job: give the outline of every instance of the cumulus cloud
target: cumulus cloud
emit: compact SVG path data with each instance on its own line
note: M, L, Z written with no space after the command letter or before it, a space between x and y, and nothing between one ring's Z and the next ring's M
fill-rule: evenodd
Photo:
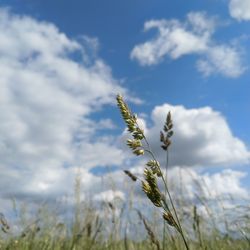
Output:
M205 107L189 109L179 105L162 104L164 105L154 107L150 117L139 118L140 123L144 130L151 148L160 162L164 173L165 172L166 158L166 153L160 147L160 132L163 128L168 112L171 111L174 127L173 126L174 134L172 138L172 143L169 149L169 157L167 175L170 190L177 201L184 199L188 205L195 204L203 206L198 199L203 199L211 205L210 201L214 202L213 208L219 199L228 204L234 206L233 201L227 201L231 198L238 201L249 200L249 191L242 185L241 181L247 176L247 172L234 170L230 168L242 165L248 165L250 161L250 152L246 145L238 138L233 134L226 120L220 112L214 110L210 107ZM135 164L128 164L127 167L131 166L130 171L142 179L146 158L145 161L140 161ZM135 193L139 197L145 197L139 186ZM222 169L212 173L212 167L223 167ZM122 136L123 140L129 136L125 131ZM162 182L160 186L163 191L165 189Z
M229 5L229 7L230 15L234 18L240 21L245 20L247 21L250 20L250 1L248 0L230 0Z
M158 64L167 56L174 60L186 55L196 54L200 58L197 62L197 69L206 76L213 74L221 74L227 77L239 77L245 70L242 60L242 56L239 50L236 46L216 43L212 37L213 34L216 28L216 18L209 16L202 12L192 12L187 15L187 19L185 22L181 22L175 19L171 20L155 20L147 21L144 25L144 32L153 29L158 29L156 37L144 43L135 46L131 53L131 59L135 59L143 66Z
M158 155L164 162L164 157L161 150L159 140L159 132L162 128L168 112L171 111L174 124L174 131L173 142L170 151L170 166L180 166L184 165L189 166L225 166L243 164L248 164L250 160L250 151L240 139L234 136L222 114L214 110L210 107L206 107L193 109L188 109L183 106L173 106L168 104L164 104L154 108L151 115L153 126L146 129L146 134Z
M189 215L193 214L193 207L196 205L198 213L201 216L207 221L207 225L205 227L211 226L211 222L217 224L222 230L225 219L230 224L234 225L235 221L240 217L242 206L241 205L249 203L250 194L248 189L242 185L242 180L247 177L247 172L228 169L224 169L215 173L206 170L204 171L198 171L193 168L188 168L183 166L181 167L176 167L169 169L168 174L169 185L171 188L172 195L177 203L183 204L183 200L185 200L185 204L183 210ZM213 222L211 220L211 215L213 218Z
M185 187L185 195L190 199L196 199L196 197L200 197L202 199L211 200L227 199L232 198L236 200L247 199L249 198L249 193L241 184L241 180L247 176L246 172L231 170L233 169L225 169L216 173L212 174L208 172L200 173L194 169L190 168L182 167L175 167L169 170L168 175L172 188L178 190L181 196L181 188ZM178 192L174 192L177 194L178 196Z
M242 184L242 180L247 177L248 172L236 170L236 166L243 165L248 165L250 161L250 152L246 145L238 138L233 134L226 120L221 113L212 109L211 107L206 107L189 109L182 106L175 106L167 104L163 104L154 108L151 114L150 122L148 117L140 118L140 123L143 127L150 146L156 157L160 161L164 174L167 173L167 180L169 188L176 202L185 203L189 208L196 204L202 214L208 216L207 211L204 211L204 204L201 204L201 200L217 212L218 200L228 206L235 207L234 202L244 202L244 200L249 200L249 191ZM166 153L160 148L160 135L159 131L163 129L167 114L171 110L174 126L174 134L172 138L172 143L169 149L169 159L167 171L165 170L166 160ZM130 171L140 178L143 178L143 173L147 158L132 164L128 164L127 167L131 166ZM137 197L143 197L147 200L139 185L135 191ZM159 179L159 187L164 191L164 185ZM128 137L128 133L122 133L123 140ZM224 167L215 172L213 167ZM235 167L234 169L229 167Z
M114 94L126 92L113 77L111 70L97 55L98 41L84 37L84 45L77 40L71 39L54 25L50 23L38 21L28 16L15 15L5 9L0 9L0 116L0 168L1 172L0 181L0 194L2 203L6 203L4 198L14 197L18 199L49 200L69 195L72 200L74 189L74 180L80 167L82 199L86 198L87 194L91 193L96 201L105 200L110 201L116 197L126 199L124 176L121 170L108 174L108 183L104 184L104 177L100 177L89 171L95 167L106 167L122 164L122 168L134 166L134 161L127 158L127 153L117 147L115 138L110 136L101 136L100 129L113 129L114 125L110 119L93 120L89 117L95 112L99 112L103 106L114 102ZM171 166L218 165L245 163L249 161L249 153L243 142L233 136L223 116L209 108L205 108L189 110L181 106L172 106L167 104L155 108L152 114L153 126L148 129L146 120L140 119L154 148L158 152L157 148L159 132L165 119L166 114L170 108L173 114L175 128L175 133L170 162ZM207 175L207 183L211 186L209 179L216 180L221 177L233 182L237 194L241 191L239 181L244 174L232 172L222 174L218 177ZM201 16L197 16L191 19L196 32L204 34L205 30L210 34L214 28L214 22L202 22ZM183 45L173 51L173 56L178 57L193 50L192 45L187 48ZM95 56L90 58L86 52L88 48L85 43L92 43ZM74 61L76 54L83 56L83 62ZM116 189L110 186L116 182ZM187 179L185 184L192 186ZM204 51L202 45L199 51ZM132 101L139 102L138 98ZM10 205L6 206L6 212ZM197 174L196 179L201 177Z
M98 40L91 38L83 37L84 43L70 38L51 23L38 21L28 16L16 15L5 9L0 9L0 121L0 156L1 160L0 167L1 172L0 183L0 189L3 196L12 194L21 197L31 195L45 195L54 196L62 193L72 186L75 174L74 166L79 166L88 169L94 166L103 166L119 164L123 161L123 153L114 145L114 141L111 137L109 140L98 137L97 143L96 131L102 129L113 129L113 124L109 119L97 121L90 119L91 114L100 110L104 105L113 103L115 94L119 92L126 92L113 77L110 67L96 55L90 60L86 60L88 48L87 43L93 45L92 51L98 49ZM74 60L77 55L83 58L82 62ZM86 178L93 179L94 177L86 172Z
M93 200L98 201L112 202L115 199L119 199L124 200L125 198L125 196L123 192L119 191L111 190L106 190L108 191L104 191L99 193L95 195L94 194Z
M233 213L236 213L231 217L227 217L228 221L233 218L235 219L239 210L236 206L245 202L249 203L250 194L248 189L242 185L242 180L248 176L247 172L234 170L229 168L219 170L213 173L206 168L201 168L199 169L187 166L175 166L168 169L167 172L163 170L164 175L166 174L167 181L170 192L175 203L181 205L180 211L185 212L190 215L193 214L193 208L195 204L198 208L199 214L208 219L211 214L219 220L221 215L225 216L227 208L234 209ZM150 206L150 202L142 191L140 185L138 185L135 190L136 196L136 202L139 201L144 206ZM132 173L139 177L142 177L145 163L141 162L138 165L130 169ZM164 191L164 186L161 180L159 179L158 184L160 189Z

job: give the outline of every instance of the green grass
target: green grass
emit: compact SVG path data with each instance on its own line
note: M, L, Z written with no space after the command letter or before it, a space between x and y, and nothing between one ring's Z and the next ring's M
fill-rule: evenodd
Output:
M106 238L102 238L102 234L105 234L105 229L103 226L102 231L98 232L98 235L95 235L94 231L90 233L83 230L82 233L73 235L73 231L67 233L68 235L63 234L60 230L55 234L54 230L49 231L40 229L40 231L32 230L25 235L7 238L0 240L0 249L21 250L43 250L76 249L90 249L97 250L105 249L110 250L145 249L157 249L157 245L153 244L149 237L140 240L134 241L125 238L117 240L113 240L113 234ZM189 240L189 245L190 249L194 249L229 250L245 250L250 249L250 246L248 241L244 239L234 239L228 236L223 236L217 232L218 233L208 236L203 235L202 243L196 240ZM165 238L165 249L185 249L181 238L177 236L174 236ZM163 249L162 243L158 249Z
M79 196L80 184L79 178L76 178L75 191L76 192L74 213L69 216L63 216L49 205L38 209L30 217L28 210L23 207L16 204L14 212L18 215L15 219L10 216L1 218L0 245L0 249L19 250L60 250L76 250L80 249L93 250L105 249L110 250L145 250L149 249L162 250L180 250L185 249L181 235L172 227L167 225L165 232L165 237L163 237L163 221L161 216L148 199L142 205L138 199L131 199L123 202L118 200L111 203L95 204L87 201L83 202ZM245 226L230 227L230 217L223 218L223 221L218 221L215 215L216 212L203 200L212 217L204 217L196 211L195 206L187 212L186 208L193 205L189 203L180 203L176 208L186 236L188 243L190 249L213 250L245 250L250 249L249 233L250 231L250 221L247 215L248 210L243 210L239 205L239 217L235 219L235 226L241 219L241 225L245 224ZM221 230L221 226L225 219L228 223L230 228ZM128 178L129 187L139 183L133 182ZM152 234L159 243L157 247L152 237ZM17 225L20 230L14 230ZM139 209L141 217L137 214Z

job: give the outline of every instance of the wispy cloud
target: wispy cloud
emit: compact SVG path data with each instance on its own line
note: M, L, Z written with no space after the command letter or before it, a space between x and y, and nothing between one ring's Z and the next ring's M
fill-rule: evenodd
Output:
M187 15L187 20L184 22L174 19L170 20L155 20L147 21L144 26L144 32L154 28L158 30L156 37L144 43L135 46L131 53L131 59L136 59L143 66L147 66L157 64L161 62L167 56L174 60L186 55L194 54L198 56L197 69L206 76L213 74L221 74L227 77L239 77L245 70L242 60L242 56L239 49L235 46L226 44L218 44L212 37L216 28L217 22L215 17L209 17L205 12L192 12Z

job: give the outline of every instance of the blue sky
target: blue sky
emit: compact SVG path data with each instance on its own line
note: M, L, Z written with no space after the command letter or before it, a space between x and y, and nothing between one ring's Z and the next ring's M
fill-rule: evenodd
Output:
M134 46L154 37L155 31L143 32L143 26L146 21L153 19L177 19L183 21L189 12L200 11L205 11L208 16L216 16L219 20L218 28L213 36L214 40L219 43L231 43L236 40L243 51L242 60L247 68L249 63L249 21L245 20L238 21L230 16L229 7L229 1L192 1L184 5L182 1L169 2L165 1L110 1L106 2L96 1L2 1L2 6L10 6L15 13L30 15L39 20L52 22L63 32L73 39L83 35L99 38L100 46L99 55L111 66L114 77L118 79L125 79L125 84L133 93L138 93L141 88L146 89L139 96L148 103L142 107L149 110L155 105L166 101L173 104L182 104L188 107L197 107L208 105L222 112L227 118L235 134L249 144L250 136L247 130L250 126L249 103L248 95L249 91L249 70L238 77L232 78L219 75L205 77L198 73L195 67L196 56L184 56L177 60L166 59L160 64L149 67L141 67L135 62L130 60L130 53Z
M83 194L92 190L94 182L97 200L107 196L111 200L109 187L101 187L100 176L93 175L94 169L108 168L112 173L114 169L129 167L136 172L141 173L141 161L135 161L122 145L124 125L116 108L114 96L119 92L123 93L139 116L154 147L157 151L158 132L168 110L172 111L176 132L172 154L173 173L178 169L190 169L197 178L207 179L208 185L215 186L214 181L220 180L223 185L218 185L218 194L225 194L230 181L232 181L232 194L237 195L241 194L244 199L249 197L247 176L249 172L250 152L250 101L249 97L250 89L249 81L250 77L250 0L228 0L187 1L133 0L84 1L48 0L2 0L0 6L1 10L0 69L4 73L0 79L2 96L1 106L2 118L0 154L4 160L1 165L4 180L2 185L10 187L1 192L3 200L13 195L20 198L38 196L43 199L49 195L53 198L64 195L67 189L62 187L66 180L72 186L76 170L81 167L83 177ZM122 183L118 183L117 195L123 198L125 193L122 187ZM114 171L113 177L121 178L119 171ZM188 178L187 185L192 186Z

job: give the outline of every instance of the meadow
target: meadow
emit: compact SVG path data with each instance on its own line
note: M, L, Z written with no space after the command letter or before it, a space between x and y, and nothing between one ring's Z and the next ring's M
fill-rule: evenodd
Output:
M250 249L250 227L249 204L245 201L232 201L235 207L228 207L220 200L210 200L202 196L196 197L196 201L185 199L185 186L180 196L176 196L175 190L179 190L168 178L168 172L160 165L151 149L146 137L138 124L136 115L132 113L121 95L117 95L117 102L120 112L130 134L130 139L127 140L127 145L137 157L149 156L146 162L143 175L139 177L128 169L124 171L128 187L128 200L115 200L111 202L101 202L97 204L89 200L82 200L80 195L81 185L80 179L76 176L74 205L69 216L62 216L61 210L56 207L52 208L46 205L29 214L26 209L27 204L18 207L13 199L13 214L16 214L14 222L10 216L0 214L1 231L0 236L0 249L19 250L54 250L65 249L76 250L80 249L93 250L147 250L151 249L162 250L194 249L207 250L245 250ZM159 142L168 159L168 150L171 145L171 139L174 134L174 123L169 112L160 135ZM139 200L135 197L136 187L143 191L145 199ZM202 204L206 213L201 213L197 208L198 204Z

